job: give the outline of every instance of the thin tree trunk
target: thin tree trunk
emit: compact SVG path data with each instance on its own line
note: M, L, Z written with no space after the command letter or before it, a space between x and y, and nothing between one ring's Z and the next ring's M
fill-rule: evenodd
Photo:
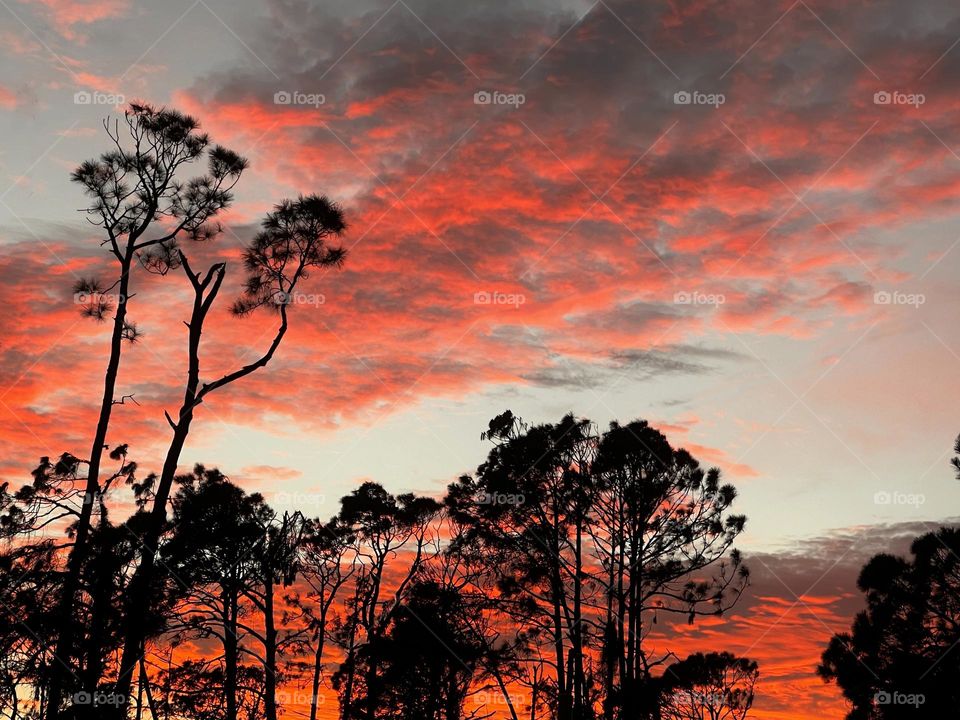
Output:
M85 690L90 693L96 692L103 674L105 652L102 644L106 635L108 617L112 607L114 572L114 561L112 556L98 563L90 592L91 596L90 626L84 654L85 662L83 681ZM95 552L104 553L102 548L96 548ZM101 530L103 525L101 518Z
M139 649L145 640L145 616L148 612L155 567L157 548L166 518L166 504L181 452L188 434L193 410L180 418L168 451L160 481L158 485L154 504L141 545L141 560L130 582L126 606L127 628L115 692L125 697L129 695L133 673L139 658ZM123 717L124 705L117 716ZM169 475L170 481L164 482Z
M321 610L317 633L317 645L315 653L312 683L312 689L310 715L310 720L316 720L317 718L319 689L322 675L323 655L325 640L325 636L327 607L322 605Z
M257 360L200 387L200 340L205 320L218 293L225 275L225 265L219 262L208 270L203 280L191 270L186 256L181 253L182 266L192 285L195 293L193 309L188 327L188 377L177 423L167 418L174 431L157 486L152 510L146 524L145 538L141 548L141 561L130 583L126 634L117 683L118 692L128 695L138 646L144 639L144 618L149 606L150 587L154 579L157 546L163 531L166 518L166 506L176 474L180 456L189 433L195 409L209 393L242 378L267 365L279 346L289 327L285 304L279 306L281 323L267 351ZM302 264L295 274L298 278L303 270ZM295 279L288 288L293 292Z
M144 668L142 664L138 678L138 684L136 700L136 707L135 720L141 720L142 716L143 704L144 682Z
M192 273L184 256L183 266L194 288L195 294L188 335L188 374L183 400L176 424L168 419L174 430L156 489L154 500L141 545L141 560L129 584L126 608L127 626L116 688L116 693L128 696L139 647L143 644L146 625L144 621L148 611L152 581L154 576L157 548L166 520L166 506L176 474L181 453L188 437L199 390L200 363L199 356L200 342L204 321L224 277L224 265L217 265L209 270L204 281ZM125 705L116 715L121 718L125 715ZM204 292L209 285L211 291L204 297Z
M567 685L565 671L565 655L563 637L563 626L559 596L559 592L555 587L554 594L553 620L554 630L554 649L556 660L556 674L558 703L557 714L558 720L569 720L570 714L569 689Z
M277 648L277 634L274 615L274 595L273 568L268 566L265 573L264 582L265 660L264 664L265 678L265 700L266 720L277 720L276 694L277 686L277 664L276 660Z
M74 649L74 612L77 593L79 589L81 571L86 560L93 507L100 489L99 482L100 469L111 415L121 357L129 288L129 275L132 259L132 246L128 246L126 254L121 262L117 306L111 336L110 353L104 378L104 384L98 421L89 456L84 499L74 530L74 544L68 558L66 574L57 612L55 660L52 664L46 712L47 720L55 720L59 712L63 697ZM87 692L96 692L96 687L88 688Z
M159 717L150 686L150 681L146 669L145 659L142 653L139 662L140 668L140 675L142 679L142 685L146 694L147 702L151 715L152 720L159 720Z
M506 703L512 720L519 720L518 716L511 697L507 687L500 672L496 669L492 670L492 674L498 685Z
M583 632L582 601L582 518L578 509L578 516L575 534L575 564L573 620L574 626L572 636L573 672L572 680L574 684L574 716L576 720L583 720L585 716L584 709L584 694L585 682L583 662Z
M347 676L345 684L343 703L341 710L343 720L353 720L353 692L356 670L356 647L357 619L355 618L350 621L350 629L349 644L347 650ZM355 612L360 610L358 607Z
M376 656L376 648L377 636L368 636L367 647L368 645L368 664L366 674L366 690L365 713L367 720L375 720L375 714L377 703L379 699L379 691L377 674L379 665Z
M224 636L223 641L225 670L226 720L237 720L238 639L237 634L238 603L236 593L232 589L225 594L224 601Z

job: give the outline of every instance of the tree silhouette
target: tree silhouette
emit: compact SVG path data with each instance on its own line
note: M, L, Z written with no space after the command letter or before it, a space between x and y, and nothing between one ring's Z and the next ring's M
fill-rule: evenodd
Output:
M266 720L276 720L278 711L278 684L282 677L279 665L279 659L286 647L303 632L293 629L288 633L283 633L277 624L278 588L291 586L299 571L297 547L303 535L305 524L300 513L284 513L279 516L268 508L268 512L258 515L262 540L253 548L258 570L256 582L249 584L245 593L262 620L263 630L246 627L250 635L258 640L262 648L262 661L264 677L264 700Z
M590 529L596 557L603 569L597 580L604 589L602 621L605 695L613 706L621 705L627 714L654 711L642 704L656 702L656 694L648 690L653 669L663 664L668 654L652 657L643 642L659 616L674 614L693 622L697 615L722 613L738 600L749 577L733 542L745 527L745 517L728 513L737 495L733 486L721 484L718 469L703 470L685 450L673 450L663 435L641 420L624 425L613 422L600 443L594 467L597 478Z
M818 672L825 681L836 682L853 707L846 717L850 720L881 720L914 717L950 717L960 702L960 687L955 681L960 675L960 656L957 652L960 634L960 529L943 528L917 538L911 547L909 560L886 554L876 555L863 567L857 585L865 596L867 607L855 617L851 631L835 635L824 652Z
M432 524L440 508L439 502L407 493L393 496L376 483L366 482L341 500L340 523L351 530L356 539L361 564L351 605L353 616L339 634L340 642L346 644L347 656L334 680L342 699L342 714L344 719L362 718L374 720L383 686L380 672L382 639L405 597L408 588L429 556L439 552ZM386 587L388 562L404 553L403 566L393 569L392 593ZM357 632L363 632L362 641L358 641Z
M587 470L596 445L589 423L567 416L557 424L527 428L508 412L492 421L487 436L495 443L486 463L479 467L476 479L465 477L449 489L448 502L458 520L471 527L473 538L481 543L499 580L499 591L512 603L504 605L517 623L535 625L548 634L559 719L586 716L586 676L583 665L584 647L582 581L585 553L583 546L590 478Z
M278 704L277 683L282 677L279 658L306 630L299 628L286 629L277 624L277 589L291 584L299 570L298 553L304 526L299 514L276 515L259 494L247 494L218 471L198 465L190 475L177 476L178 491L171 502L175 514L168 533L160 547L158 580L165 581L179 596L174 618L158 631L172 633L176 644L190 638L197 640L217 639L223 651L218 657L208 658L202 668L207 686L219 679L223 682L216 690L222 697L222 717L228 720L240 718L250 689L242 687L242 678L259 677L257 705L264 717L276 716ZM248 658L254 661L253 665L243 661Z
M356 538L353 529L333 517L328 523L315 520L310 522L299 548L299 564L302 577L309 587L305 597L296 596L291 600L301 613L301 620L307 624L313 646L313 663L311 681L310 710L310 720L316 720L320 698L319 693L324 671L324 655L329 624L333 616L335 603L338 599L341 591L357 570L358 556L356 549Z
M697 653L668 667L661 679L661 717L665 720L743 720L752 706L754 697L754 688L759 675L759 670L756 662L724 652L720 653Z
M24 688L32 688L28 702L35 718L44 698L43 689L48 679L47 654L55 639L55 611L61 586L61 579L49 570L56 562L57 548L51 540L10 547L0 553L0 716L15 717L21 712Z
M74 290L85 314L100 320L114 312L110 343L98 420L86 464L85 499L74 522L74 542L69 557L59 605L55 658L70 658L73 652L74 605L82 568L88 556L87 544L95 498L102 496L100 472L113 406L118 403L116 388L123 345L140 337L137 327L127 314L131 296L131 274L137 258L155 266L157 258L174 254L181 235L198 241L212 237L217 231L209 222L232 201L231 190L246 167L246 161L228 149L211 145L207 135L199 132L199 123L189 115L144 104L131 104L125 113L125 132L121 132L119 122L103 124L114 148L83 164L73 172L71 179L81 185L91 200L85 211L90 222L104 233L102 243L116 262L116 275L109 283L94 279L79 280ZM65 661L52 663L46 717L53 720L60 710L64 685L72 671ZM207 158L206 173L186 181L179 176L195 161ZM92 693L97 679L89 675L85 690Z
M339 514L327 522L306 521L297 513L276 514L258 494L248 494L214 469L199 465L174 479L173 518L162 522L154 544L156 563L137 613L129 605L146 555L136 540L153 531L162 475L136 479L122 449L114 457L129 474L139 509L121 525L112 525L104 506L89 537L90 559L81 570L83 624L78 628L71 662L81 676L75 688L120 670L134 621L140 650L128 672L137 716L241 720L279 717L285 681L309 676L311 715L317 717L328 635L341 652L332 679L343 720L406 718L556 717L744 720L752 704L757 664L725 653L698 654L667 666L674 654L662 647L653 655L644 641L658 615L676 614L692 623L698 615L721 613L736 601L747 579L732 543L743 527L743 518L729 513L736 493L641 420L599 433L589 421L567 416L556 424L530 427L508 412L492 420L485 435L495 445L475 477L465 476L450 486L443 503L409 494L394 495L368 481L341 499ZM5 668L1 697L32 720L42 711L48 677L43 640L54 638L52 604L63 577L44 568L57 547L41 542L18 542L0 557L0 589L18 601L38 603L28 623L0 633ZM10 540L56 516L72 490L55 479L81 465L75 458L42 463L28 487L0 493L0 527ZM125 714L127 706L115 707L119 687L98 681L93 686L108 703L73 704L68 715L80 718ZM204 648L202 657L172 658L187 640ZM17 695L25 683L37 689L32 708ZM166 668L151 667L146 658L165 650ZM931 571L922 578L923 587L936 588ZM953 599L956 588L945 585L938 594ZM952 607L945 603L932 617L943 617Z
M587 421L568 415L558 423L529 427L508 411L492 420L485 435L495 445L475 477L465 476L449 488L447 504L453 517L470 529L461 542L474 544L496 581L502 610L519 626L543 637L544 663L550 683L547 687L559 720L593 719L598 696L606 717L656 717L660 698L653 671L670 656L651 657L643 642L658 614L678 613L692 622L697 615L721 613L739 599L748 576L731 544L743 529L745 518L728 513L736 495L732 486L720 484L719 470L703 471L689 453L671 448L664 437L641 420L624 426L615 423L602 435Z
M179 263L194 292L193 306L188 326L188 363L184 397L176 420L166 414L172 433L141 542L140 562L130 583L125 604L127 627L116 689L117 695L129 696L133 673L144 642L141 619L149 603L149 589L155 570L157 545L164 526L167 504L181 453L189 435L196 408L214 392L235 382L266 366L275 354L288 329L288 306L301 283L315 267L340 267L346 255L342 248L329 246L327 241L339 237L346 227L341 209L324 197L312 195L279 204L263 221L262 228L244 254L247 279L244 295L233 305L236 314L245 315L265 306L274 309L280 316L279 326L268 348L257 360L209 382L200 381L201 339L206 321L221 288L226 272L225 263L217 263L204 272L193 270L185 252L178 249Z
M537 673L532 638L536 633L503 621L510 615L503 607L510 602L500 593L496 580L488 570L489 561L472 541L470 528L458 522L447 511L442 518L439 531L441 536L447 539L443 552L430 564L424 567L419 582L423 584L429 583L456 600L456 606L461 609L457 623L446 626L451 630L456 630L462 637L461 643L480 651L469 667L473 672L473 686L470 692L471 717L480 717L491 708L508 712L512 720L518 720L528 705L532 714L537 706L536 695L541 690L535 678L530 680L528 668L533 667ZM516 687L525 685L531 688L530 701L516 694Z
M179 720L221 720L231 716L241 720L258 720L263 717L265 694L263 687L262 669L252 666L241 666L235 683L238 691L234 701L238 704L232 711L227 706L227 699L222 690L228 684L222 667L214 663L194 660L189 660L174 668L162 672L161 681L166 691L155 703L157 713L152 713L154 717L175 718Z
M470 605L454 588L429 581L415 581L410 587L405 600L394 614L389 627L374 649L380 658L382 690L375 711L376 717L403 720L459 720L464 714L463 710L473 679L479 669L486 647L472 632L470 615L473 611Z
M112 448L109 455L117 464L115 471L101 482L101 492L95 497L88 496L75 482L81 474L85 463L66 452L55 462L45 457L32 472L33 480L12 493L7 483L0 486L0 540L11 548L8 556L22 562L33 556L46 558L48 566L22 576L46 590L42 596L47 601L30 624L16 623L11 626L12 633L22 635L14 646L27 648L38 635L34 627L50 633L50 648L55 648L65 580L56 560L62 550L74 547L70 540L54 545L48 541L34 539L48 528L66 524L69 536L74 533L83 506L95 504L98 508L96 525L87 530L87 556L79 568L70 654L63 657L41 653L34 689L44 717L50 711L46 695L59 671L68 674L68 692L92 696L98 690L106 659L113 648L120 616L117 601L123 584L126 567L131 558L128 523L113 525L109 520L105 498L113 483L119 480L136 484L136 464L128 460L126 445ZM54 548L56 553L48 557L49 548Z
M241 602L247 589L253 583L258 571L255 548L263 539L258 516L265 513L260 495L248 495L227 480L219 471L198 466L192 474L178 477L179 490L172 500L173 514L172 535L162 548L163 568L169 568L170 583L183 583L190 589L183 599L180 616L183 632L202 638L214 636L222 645L222 672L217 676L224 680L219 692L224 699L224 720L237 720L239 701L238 679L241 671L241 645L244 634L241 617L249 611ZM207 675L209 681L216 675Z

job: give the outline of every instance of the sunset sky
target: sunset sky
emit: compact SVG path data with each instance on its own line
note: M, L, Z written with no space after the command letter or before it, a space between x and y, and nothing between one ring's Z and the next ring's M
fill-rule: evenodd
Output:
M348 220L346 267L312 275L291 314L292 331L269 369L205 402L184 458L213 465L277 506L323 516L335 513L337 499L365 479L434 495L484 459L486 421L508 407L529 422L555 421L570 410L600 424L643 417L737 486L749 526L739 543L754 573L753 588L730 618L674 629L694 648L725 647L760 660L757 719L842 717L840 694L813 675L819 652L860 606L854 580L862 561L880 549L904 550L913 536L960 515L960 489L947 462L960 427L957 367L960 362L960 8L954 2L689 1L221 0L0 0L0 288L4 309L0 317L0 475L23 482L39 456L87 452L100 393L108 327L80 317L72 293L73 281L111 269L100 239L78 211L86 203L68 173L109 146L100 122L136 98L193 113L213 139L251 158L220 237L195 253L231 261L230 293L242 283L238 254L263 214L282 198L318 191L342 203ZM168 433L162 412L178 407L186 289L181 278L138 274L131 313L146 335L125 357L119 386L140 404L119 407L110 437L153 470ZM210 377L261 353L274 328L271 317L234 319L222 307L207 341Z

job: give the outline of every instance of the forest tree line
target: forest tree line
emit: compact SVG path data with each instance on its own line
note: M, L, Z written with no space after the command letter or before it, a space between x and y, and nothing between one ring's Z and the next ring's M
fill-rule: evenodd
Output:
M310 718L329 717L332 696L340 718L539 718L699 717L710 706L728 709L721 717L743 718L752 703L757 663L728 654L699 654L683 659L647 640L658 620L721 613L738 599L748 576L732 544L745 520L729 512L736 492L642 421L598 431L591 423L568 416L557 423L528 427L508 412L492 420L487 435L494 447L475 475L461 477L440 500L411 494L395 495L368 481L340 500L338 513L326 520L272 510L260 494L246 492L215 469L199 466L177 478L157 553L148 606L137 615L145 630L128 707L141 718L277 718L288 704L308 709ZM115 690L127 625L124 599L135 576L145 510L115 525L101 512L90 536L93 553L82 573L65 718L89 711L77 698L105 713L127 705ZM43 690L49 681L55 600L64 580L53 540L19 543L4 555L11 614L3 642L5 697L21 703L21 718L40 717L49 707ZM43 507L54 493L46 485L39 498L22 489L11 501ZM145 509L151 493L145 487L136 491ZM34 694L24 704L24 687Z

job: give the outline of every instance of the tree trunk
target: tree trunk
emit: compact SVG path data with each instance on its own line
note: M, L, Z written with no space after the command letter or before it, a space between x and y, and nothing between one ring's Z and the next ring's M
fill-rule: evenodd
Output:
M563 633L559 602L556 601L554 611L554 650L556 658L556 676L558 701L557 714L558 720L570 720L570 701L565 671L565 652L563 640Z
M153 696L151 689L149 676L146 670L146 663L143 655L141 655L139 663L140 669L140 676L142 685L145 692L148 707L151 714L151 720L159 720L159 714Z
M585 679L583 661L583 637L582 594L582 519L579 515L579 508L575 534L574 591L573 624L572 643L573 665L571 681L574 685L574 706L573 715L576 720L585 720L584 703Z
M141 560L129 584L126 606L126 629L123 649L115 692L128 698L138 651L145 639L151 589L155 573L156 553L166 520L166 507L176 474L180 457L190 430L200 384L200 340L205 318L224 278L224 266L220 265L210 269L205 280L201 282L198 276L193 274L186 259L182 256L183 267L194 288L194 301L188 329L188 370L183 402L176 423L171 422L173 433L157 486L151 512L147 520L141 547ZM118 707L117 718L124 718L126 709L125 705ZM212 285L205 297L204 292L212 281Z
M277 686L277 664L276 660L277 648L277 634L274 615L274 596L273 567L267 566L264 581L265 660L264 665L265 679L265 720L277 720L276 694Z
M69 555L63 587L57 612L55 660L51 665L51 678L48 693L46 716L48 720L54 720L58 717L68 674L73 673L70 668L74 647L74 613L76 597L79 588L81 572L86 559L93 507L100 489L99 480L100 468L110 421L120 363L129 289L129 278L133 251L130 247L121 263L117 307L111 335L110 353L104 378L104 384L98 421L89 456L84 500L74 531L74 545ZM87 692L93 692L97 688L87 688Z
M102 560L98 560L90 588L91 598L90 626L84 652L85 659L84 674L82 678L84 690L91 694L96 692L102 678L106 651L103 645L106 635L108 617L112 607L115 563L113 556L107 556ZM104 554L103 546L94 549L96 553Z
M519 720L512 698L500 672L493 668L491 673L496 681L509 711L511 720ZM533 695L531 702L535 702Z
M319 690L322 673L322 662L325 640L325 634L327 607L322 605L317 634L317 645L315 653L312 683L312 689L310 715L310 720L317 720L318 702Z
M346 659L347 665L347 676L344 686L344 690L343 701L341 710L342 720L353 720L353 693L356 670L356 647L357 619L350 620L350 633ZM359 611L358 607L355 612Z
M375 720L376 716L376 708L379 697L378 679L377 675L378 669L378 664L376 656L378 650L375 645L377 641L375 636L368 636L367 640L368 654L368 662L365 677L366 688L365 709L365 717L369 720Z
M142 666L138 677L138 681L136 701L135 720L141 720L143 708L143 697L144 675L143 668Z
M238 645L237 630L238 600L236 592L231 589L225 593L223 600L224 606L224 636L223 640L225 672L226 720L237 720Z
M125 606L127 625L115 693L124 697L129 697L133 672L138 661L139 651L146 638L146 617L148 613L156 560L156 552L166 519L166 506L181 452L188 434L192 415L192 410L179 419L166 459L157 489L153 507L141 545L141 557L140 562L129 584L127 601ZM117 717L124 717L126 706L121 704Z
M555 565L552 569L553 618L554 650L556 666L557 702L558 700L557 715L558 720L570 720L570 712L571 708L569 688L569 679L565 672L564 626L561 605L563 586L559 567Z

